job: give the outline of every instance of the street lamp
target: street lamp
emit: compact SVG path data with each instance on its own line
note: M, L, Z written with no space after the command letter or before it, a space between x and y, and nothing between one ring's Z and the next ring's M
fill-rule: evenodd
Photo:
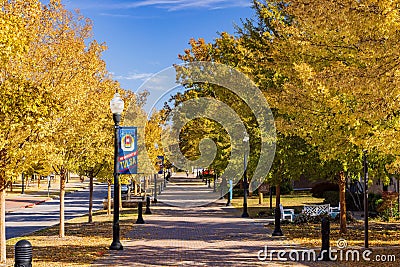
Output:
M249 215L247 209L247 168L247 162L246 145L249 140L249 137L245 131L243 142L244 146L244 165L243 184L243 190L244 194L243 201L243 212L241 216L241 217L245 218L249 217Z
M113 241L110 247L110 250L121 250L124 248L120 242L120 236L119 213L119 202L120 198L118 166L118 156L119 138L118 134L120 120L121 118L121 114L124 108L124 102L121 98L119 93L115 92L113 99L110 102L110 108L113 115L113 119L115 128L114 135L114 203L113 226Z

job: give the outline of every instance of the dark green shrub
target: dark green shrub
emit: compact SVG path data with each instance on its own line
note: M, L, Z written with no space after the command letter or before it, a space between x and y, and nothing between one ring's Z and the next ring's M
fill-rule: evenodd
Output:
M368 210L372 212L377 212L377 208L379 205L382 200L383 202L382 195L380 194L369 193L368 196L368 200L369 204L368 206Z
M327 191L339 191L339 188L337 184L328 182L324 182L314 185L313 188L309 191L311 192L313 197L323 198L323 193Z
M337 191L327 191L323 193L324 201L323 203L325 204L329 204L333 207L337 207L339 203L339 192Z
M281 193L281 195L291 194L293 191L293 189L292 182L288 181L287 182L283 182L280 187Z
M314 223L319 223L321 222L323 218L327 218L332 221L333 219L328 214L324 214L317 216L311 216L307 214L303 213L299 213L301 214L296 215L293 221L295 224Z

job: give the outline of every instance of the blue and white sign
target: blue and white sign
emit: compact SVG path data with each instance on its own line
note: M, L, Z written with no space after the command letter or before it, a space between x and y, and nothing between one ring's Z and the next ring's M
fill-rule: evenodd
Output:
M118 174L137 174L137 158L138 154L137 147L137 127L133 127L129 126L130 127L119 127L119 142L118 165Z

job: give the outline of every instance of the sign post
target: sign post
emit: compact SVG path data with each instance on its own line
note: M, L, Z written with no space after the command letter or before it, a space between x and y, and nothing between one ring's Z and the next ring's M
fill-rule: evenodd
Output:
M229 190L228 201L226 205L227 206L231 206L231 202L233 195L233 182L230 178L229 183Z
M264 182L264 183L261 184L258 189L259 197L259 204L263 204L263 198L264 196L262 195L269 192L269 185Z

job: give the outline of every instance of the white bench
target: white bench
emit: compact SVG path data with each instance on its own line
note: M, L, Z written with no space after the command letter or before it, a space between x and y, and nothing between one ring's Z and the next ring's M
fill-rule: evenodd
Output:
M305 205L302 211L302 213L306 214L310 216L317 216L325 214L330 214L330 204L324 204L320 205Z
M284 220L287 218L289 219L287 220L293 221L294 217L294 209L284 209L282 204L279 204L281 215L281 219Z
M330 207L329 214L332 218L336 218L336 215L337 217L340 213L340 203L339 203L338 207Z

